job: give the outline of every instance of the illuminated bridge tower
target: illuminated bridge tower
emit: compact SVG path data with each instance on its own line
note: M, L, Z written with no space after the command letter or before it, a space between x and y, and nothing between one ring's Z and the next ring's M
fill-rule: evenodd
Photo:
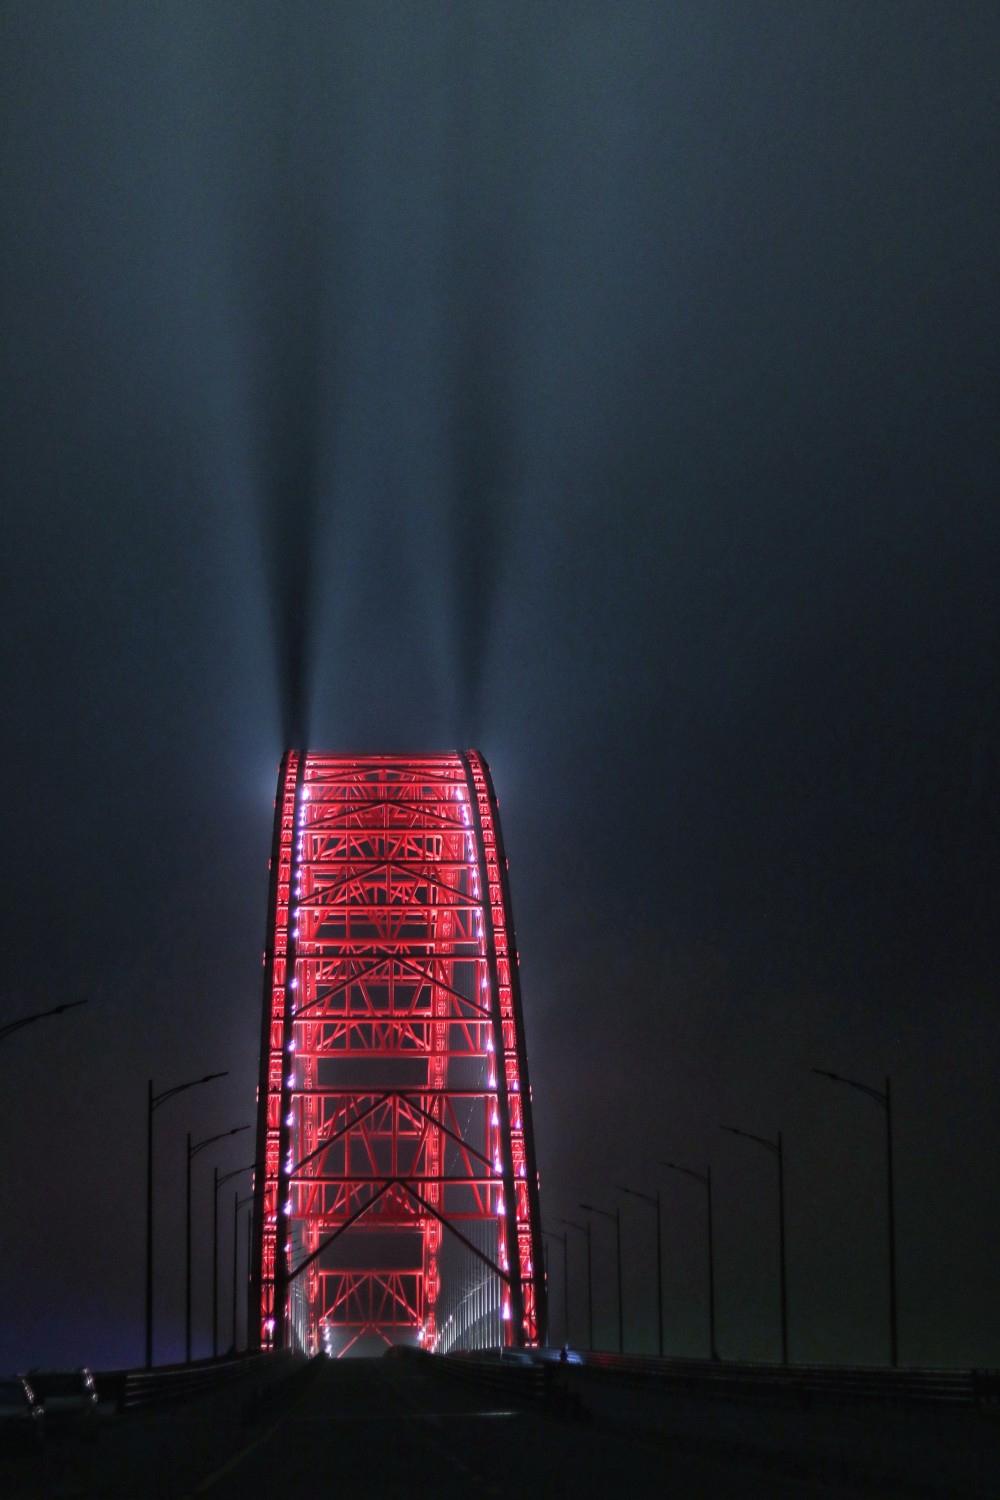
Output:
M506 862L489 768L480 754L350 757L289 750L282 761L276 801L264 973L251 1290L252 1334L261 1347L361 1352L401 1341L439 1350L537 1344L545 1329L543 1258L528 1076Z

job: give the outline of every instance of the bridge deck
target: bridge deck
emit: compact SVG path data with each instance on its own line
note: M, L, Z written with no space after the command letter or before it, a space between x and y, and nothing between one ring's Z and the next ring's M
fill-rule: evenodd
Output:
M246 1383L180 1407L123 1416L108 1422L96 1444L52 1440L38 1454L0 1457L0 1496L15 1497L174 1500L196 1496L216 1500L280 1500L330 1493L371 1497L528 1496L656 1496L660 1500L818 1500L835 1496L933 1493L923 1488L857 1486L827 1470L808 1477L734 1446L693 1450L679 1432L626 1432L593 1402L590 1416L565 1417L518 1406L506 1396L440 1378L422 1362L390 1358L320 1363L308 1380L293 1382L287 1394L254 1400ZM997 1493L972 1480L946 1493L974 1496Z

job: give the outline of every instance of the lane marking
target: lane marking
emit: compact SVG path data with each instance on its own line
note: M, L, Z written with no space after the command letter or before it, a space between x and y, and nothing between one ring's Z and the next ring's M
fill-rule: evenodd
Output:
M286 1418L282 1416L260 1436L251 1442L203 1480L184 1500L193 1500L197 1497L207 1494L217 1483L222 1478L236 1467L253 1452L269 1440Z
M398 1381L391 1381L384 1370L380 1369L376 1374L376 1378L384 1391L393 1393L400 1402L410 1408L411 1418L423 1423L424 1429L423 1438L429 1447L437 1451L454 1469L487 1493L494 1492L485 1476L456 1452L448 1436L446 1423L452 1421L456 1416L479 1415L476 1411L457 1413L452 1411L436 1412L422 1408L411 1388Z

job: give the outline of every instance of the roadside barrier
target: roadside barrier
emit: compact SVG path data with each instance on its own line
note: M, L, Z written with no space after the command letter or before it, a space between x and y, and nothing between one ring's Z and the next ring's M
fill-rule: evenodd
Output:
M911 1405L975 1406L987 1409L1000 1408L1000 1369L929 1369L910 1367L792 1365L666 1358L573 1351L567 1363L556 1348L521 1352L428 1354L424 1351L399 1349L399 1353L419 1362L434 1375L496 1394L517 1404L569 1410L578 1404L580 1388L590 1380L752 1404L810 1405L813 1401L878 1402ZM295 1354L268 1352L141 1370L96 1373L99 1398L125 1412L193 1399L243 1378L257 1376L259 1381L247 1409L250 1420L310 1377L316 1362L303 1363Z
M290 1354L277 1354L269 1352L175 1365L155 1367L151 1370L133 1370L96 1373L95 1378L100 1400L114 1403L119 1411L129 1411L160 1406L195 1398L253 1374L274 1371L280 1363L295 1357Z
M569 1366L559 1364L559 1351L538 1350L535 1357L563 1369L582 1370L599 1379L748 1402L790 1401L806 1404L813 1399L914 1404L991 1405L1000 1403L1000 1371L906 1367L793 1365L645 1357L604 1353L574 1353Z
M906 1367L793 1365L647 1357L573 1351L566 1361L557 1349L539 1349L516 1354L451 1353L442 1357L413 1351L435 1373L478 1388L494 1390L524 1404L571 1407L589 1380L753 1404L811 1405L814 1401L1000 1407L1000 1371Z

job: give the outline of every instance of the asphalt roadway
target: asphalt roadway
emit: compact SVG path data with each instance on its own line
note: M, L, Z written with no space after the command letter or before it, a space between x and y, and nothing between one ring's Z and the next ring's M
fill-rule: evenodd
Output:
M390 1359L319 1362L309 1374L255 1402L245 1382L204 1399L158 1411L108 1417L96 1442L50 1437L37 1453L0 1454L0 1495L5 1500L71 1500L77 1496L106 1500L290 1500L295 1497L357 1496L372 1500L505 1496L656 1497L661 1500L823 1500L870 1493L767 1471L715 1456L680 1451L668 1440L629 1436L585 1417L557 1416L516 1408L503 1398L468 1390L433 1374L416 1361Z

